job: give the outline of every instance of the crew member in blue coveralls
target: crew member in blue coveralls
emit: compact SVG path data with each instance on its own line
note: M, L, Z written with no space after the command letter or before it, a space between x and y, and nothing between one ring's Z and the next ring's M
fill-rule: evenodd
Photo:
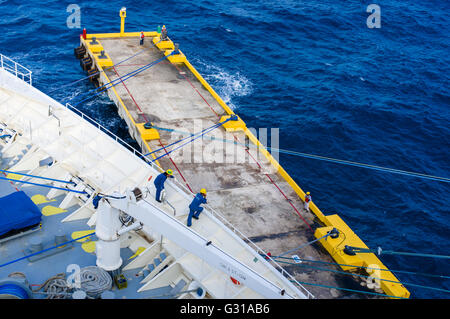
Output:
M187 222L187 225L189 228L192 224L192 218L198 219L199 215L203 211L203 207L199 206L202 204L206 204L207 203L206 196L206 189L201 189L199 194L198 192L189 206L190 211L189 214Z
M141 31L140 36L140 45L143 45L144 43L144 33L145 32Z
M172 169L171 171L169 168L168 170L160 174L155 178L154 183L154 184L156 188L156 201L161 202L160 198L161 192L164 188L164 184L167 178L167 177L174 178Z

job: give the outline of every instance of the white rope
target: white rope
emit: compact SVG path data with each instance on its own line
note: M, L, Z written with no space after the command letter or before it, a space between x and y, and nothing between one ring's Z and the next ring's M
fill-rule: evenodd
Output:
M96 298L99 297L101 293L112 288L112 279L110 275L104 270L96 266L87 266L89 267L82 268L80 272L81 286L81 290L85 291L87 295L92 298Z

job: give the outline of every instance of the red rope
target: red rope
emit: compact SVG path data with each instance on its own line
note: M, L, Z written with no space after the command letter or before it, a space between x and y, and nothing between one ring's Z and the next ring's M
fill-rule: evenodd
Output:
M302 216L300 213L292 203L281 189L270 176L269 174L265 174L271 182L280 192L289 203L294 210L295 210L298 215L308 227L312 232L313 230L311 227ZM246 151L253 160L255 161L259 168L261 168L261 166L259 162L253 157L247 148L246 147ZM236 136L235 135L234 137L237 142L238 140Z
M163 145L160 139L159 140L160 144L163 148L166 153L166 154L172 163L173 165L179 173L186 185L192 193L194 193L193 192L189 184L186 180L181 172L181 171L171 157L164 146Z
M160 144L163 148L171 162L182 178L186 185L192 193L194 193L193 192L190 186L184 177L181 171L170 156L166 149L163 145L160 139L159 138L159 142ZM146 122L148 122L148 120L144 113L143 114L142 110L137 103L134 98L130 91L128 89L124 82L121 80L122 83L127 91L129 95L132 99L137 108L139 109ZM114 71L118 77L120 77L115 67L113 67Z
M304 221L311 231L314 231L311 227L301 215L300 213L288 198L285 194L275 182L268 174L265 174L271 182L280 192L289 203L296 212L300 218ZM180 69L175 64L171 64L176 67L179 72L188 82L191 86L199 95L214 113L218 118L219 116L217 112L216 112L203 96L187 77L183 74L182 74ZM160 144L163 148L173 165L179 173L186 185L193 194L193 192L189 184L181 172L181 171L170 156L167 151L162 144L161 140L159 140ZM143 113L132 95L125 84L121 78L121 81L128 93L139 110ZM247 152L261 169L261 166L257 160L253 157L247 149L246 150ZM118 77L120 77L115 67L113 67L114 71ZM145 114L142 114L147 123L148 121L146 117ZM235 140L238 141L237 137L234 135Z
M143 114L142 110L137 103L134 98L130 91L128 89L126 85L122 80L120 77L120 76L114 66L113 65L113 69L116 74L120 79L120 80L123 85L136 106L142 114L142 115L147 123L148 121L148 120L144 113Z
M197 89L187 77L183 74L182 74L180 69L174 64L173 64L177 69L182 76L188 81L191 86L199 95L210 108L215 114L215 115L219 117L218 113L217 113L207 101Z
M300 213L284 193L268 174L265 174L269 179L271 182L280 192L289 203L291 206L308 227L312 232L313 230L311 227L301 215ZM198 90L186 76L180 72L181 70L174 64L173 64L182 75L190 84L194 89L200 96L215 114L219 117L219 116ZM246 150L247 152L261 169L261 166L257 160L252 156L248 150L247 148ZM238 140L236 136L235 135L234 137L237 142Z

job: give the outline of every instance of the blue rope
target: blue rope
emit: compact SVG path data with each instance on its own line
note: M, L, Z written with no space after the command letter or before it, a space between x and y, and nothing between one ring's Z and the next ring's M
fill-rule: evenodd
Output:
M25 289L18 285L14 284L0 284L0 295L12 295L20 299L29 299L28 293L27 293Z
M71 183L76 185L76 183L71 181L67 181L56 179L45 177L33 175L22 173L21 173L10 171L0 169L0 172L10 173L20 175L31 177L48 180L64 183Z
M0 138L11 137L11 135L10 134L7 134L0 136Z
M180 131L173 129L164 128L153 125L152 124L151 128L154 128L158 130L162 130L170 132L174 132L186 135L193 135L193 133L186 132L182 131Z
M74 190L70 189L53 186L49 185L41 184L25 181L14 179L7 178L3 177L0 177L0 179L12 181L22 183L28 184L45 187L50 188L57 189L65 191L73 192L83 194L87 194L87 192L83 191Z
M450 179L443 177L435 176L419 173L406 171L384 167L361 163L343 160L327 157L311 154L304 153L293 151L269 147L265 146L266 149L275 152L307 158L325 161L358 167L399 174L408 176L421 178L443 182L450 183ZM245 147L249 147L259 148L255 145L248 145L231 140L223 139L212 137L207 137L212 140L217 140L238 145ZM191 134L188 132L178 131L170 129L153 126L154 128L169 131L171 131L187 135Z
M382 247L378 247L378 249L370 249L354 247L350 246L346 246L346 248L356 253L374 253L378 255L378 256L382 254L401 255L432 258L437 258L450 259L450 256L444 255L427 254L421 253L402 252L390 251L385 251L380 248Z
M356 268L367 269L385 271L396 273L403 273L413 275L418 275L431 277L447 279L450 279L450 276L421 273L410 271L397 270L387 269L378 268L362 266L358 266L346 264L336 263L321 261L305 259L298 258L299 260L303 262L318 263L330 265L341 266ZM279 256L275 258L279 258L291 260L295 260L293 258L289 257L279 257ZM265 257L266 255L265 254L261 254L261 256Z
M11 261L5 263L0 265L0 268L4 267L8 265L12 264L27 258L40 254L45 252L73 242L83 238L91 236L95 234L95 232L93 232L93 233L79 237L69 241L62 243L58 245L47 248L42 250L25 256Z
M105 88L105 89L100 91L77 103L75 106L79 105L87 100L88 100L113 87L120 83L125 81L130 78L137 75L138 74L155 65L166 59L170 56L174 54L174 51L166 56L163 57L146 65L128 73L113 80L105 84L98 88L96 88L85 93L80 96L85 96L92 93L92 92L97 91L100 89ZM109 85L112 85L108 87L105 87Z
M296 284L310 285L325 288L335 289L353 292L360 293L375 295L388 297L402 299L409 299L407 298L401 297L388 295L374 292L365 291L357 290L346 288L338 287L334 286L330 286L321 284L310 283L298 281L290 280L292 282Z
M360 274L346 272L325 268L317 267L287 262L277 260L277 262L303 267L319 270L323 271L327 271L336 273L341 274L355 276L364 278L368 278L370 277L374 278L373 276L360 275ZM435 290L443 292L450 293L450 290L426 286L415 284L396 281L380 278L375 278L377 280L406 285L417 287L425 289Z
M163 157L168 155L174 151L188 144L201 137L205 134L210 132L215 129L221 126L225 123L229 121L231 119L228 119L223 122L221 122L208 129L203 130L202 132L198 133L199 135L195 137L192 137L191 140L171 150L165 154L162 155L151 161L154 162ZM182 139L183 140L187 138Z
M66 87L72 85L76 83L94 76L102 72L104 72L114 67L119 65L124 62L125 62L138 55L142 53L148 49L149 48L146 48L131 56L117 63L112 66L106 68L101 71L99 71L86 77L80 79L61 86L47 93L49 94L64 87Z
M322 239L332 235L331 232L330 232L325 235L319 238L315 239L312 241L306 243L300 246L285 252L286 253L281 254L278 256L271 256L271 258L282 258L282 256L283 256L290 253L294 251L296 251L304 247L312 244Z
M174 145L187 139L197 135L200 134L204 134L208 133L206 131L211 129L211 130L216 128L222 125L231 119L227 119L226 121L219 123L217 123L207 128L206 128L200 132L196 133L189 133L190 136L184 138L179 140L153 151L143 155L146 156L147 156L164 149L168 149L166 148ZM156 128L158 127L152 126L152 128Z
M341 164L370 169L398 174L409 176L416 177L443 182L450 183L450 179L448 178L428 175L426 174L412 172L389 168L367 164L349 161L332 158L320 156L316 155L284 150L272 149L273 150L288 154L302 157L307 158L315 159Z

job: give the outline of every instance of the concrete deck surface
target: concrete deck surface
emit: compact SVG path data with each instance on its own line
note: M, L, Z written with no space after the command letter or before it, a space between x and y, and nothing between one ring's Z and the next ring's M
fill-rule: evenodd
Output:
M312 225L315 217L303 209L303 202L279 174L273 172L271 165L256 149L250 148L248 154L244 147L215 140L199 139L159 160L164 169L172 169L177 179L183 182L180 172L194 193L205 187L208 192L208 203L243 233L261 248L275 256L315 239L313 233L292 207L296 208L307 222ZM159 127L194 133L219 122L219 116L226 114L219 104L187 68L173 65L166 60L119 84L114 86L136 123L152 122ZM137 38L101 39L105 51L116 64L145 48L145 52L107 72L108 77L113 80L162 57L162 53L150 43L150 39L146 38L144 47L140 46ZM302 267L286 265L285 269L303 282L342 287L348 284L348 276ZM317 244L312 244L292 253L306 259L333 262L332 258ZM317 298L361 297L364 295L350 296L344 291L305 285ZM148 141L151 148L155 150L185 137L181 134L159 130L161 140ZM241 132L225 135L225 130L221 127L206 135L233 141L235 137L239 143L245 143L245 135ZM228 163L213 160L228 157L232 159ZM237 160L233 150L234 145L234 152L241 154ZM333 266L325 266L334 270L340 270ZM155 156L164 154L162 149Z

